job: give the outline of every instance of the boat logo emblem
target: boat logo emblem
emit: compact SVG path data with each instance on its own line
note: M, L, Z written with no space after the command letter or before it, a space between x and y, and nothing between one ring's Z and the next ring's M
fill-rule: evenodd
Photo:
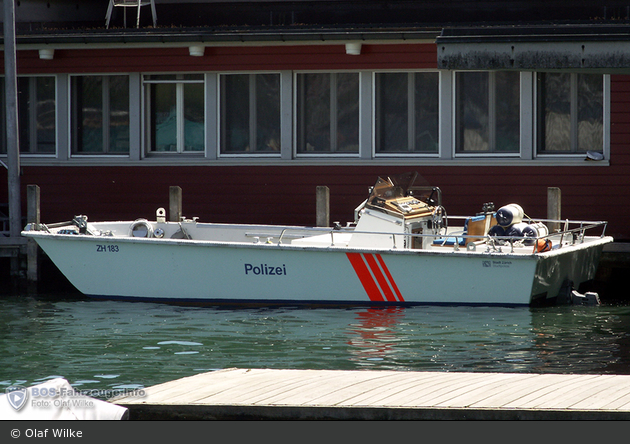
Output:
M6 389L7 399L12 408L18 411L26 404L28 397L28 389L22 386L17 385L15 386L11 386Z

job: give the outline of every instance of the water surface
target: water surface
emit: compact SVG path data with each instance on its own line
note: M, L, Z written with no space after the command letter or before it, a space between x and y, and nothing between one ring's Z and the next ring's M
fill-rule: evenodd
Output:
M527 308L474 307L348 308L226 308L175 306L166 304L18 296L0 297L0 388L14 384L31 385L56 377L64 377L77 389L100 390L142 388L198 373L227 368L260 368L431 371L558 373L599 373L630 374L630 307L623 306Z

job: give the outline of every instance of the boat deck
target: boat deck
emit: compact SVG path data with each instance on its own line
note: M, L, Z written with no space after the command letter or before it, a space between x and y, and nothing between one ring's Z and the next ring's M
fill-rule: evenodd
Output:
M630 375L600 375L438 372L303 370L253 369L226 369L192 376L146 388L144 397L121 397L110 401L129 408L131 420L160 419L214 419L323 420L327 419L350 420L577 420L630 420Z

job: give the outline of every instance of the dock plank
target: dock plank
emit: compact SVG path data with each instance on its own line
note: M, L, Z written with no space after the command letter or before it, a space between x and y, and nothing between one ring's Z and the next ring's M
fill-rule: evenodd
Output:
M304 402L303 393L304 389L309 387L302 384L291 386L290 388L281 394L274 394L265 400L265 402L274 403L280 405L291 405L297 402ZM314 395L310 400L310 404L316 403L319 404L326 403L325 398L337 392L343 386L335 385L329 385L323 388L317 390L318 395ZM332 376L327 379L323 378L313 383L321 383L328 382L328 384L336 381L331 381L331 377L338 381L338 376ZM387 379L394 378L399 375L393 374L389 376L383 376L379 383L383 384L387 384ZM338 400L344 397L340 394L335 401L335 405L343 403L343 400ZM354 383L350 382L350 384L359 384L370 381L369 379L364 381L355 381Z
M578 401L567 401L570 399L578 399L583 388L597 383L599 375L572 375L572 378L567 378L563 381L557 382L520 399L516 405L522 406L525 408L546 408L551 405L556 408L566 408Z
M146 397L120 397L110 401L129 408L132 418L135 414L138 419L181 417L199 419L207 418L218 419L228 417L302 419L463 419L630 419L630 375L595 375L461 372L417 372L358 370L226 369L188 377L146 388Z
M497 392L479 401L470 405L477 408L510 408L518 405L533 397L538 397L550 390L554 390L556 386L574 375L540 375L534 374L527 378L519 375L516 380L503 390Z
M385 378L391 377L394 373L390 372L384 373L380 375L370 374L372 372L358 372L353 374L345 373L336 374L334 378L328 379L326 385L322 385L317 387L312 387L309 397L304 397L304 392L294 391L290 397L286 397L282 402L285 406L294 403L305 406L336 405L347 398L364 392L366 388L372 386L377 383L378 377Z
M404 372L401 372L386 381L381 381L381 384L363 393L347 399L339 403L338 405L358 406L363 405L382 405L385 403L392 405L397 405L396 399L407 391L416 387L421 383L426 385L436 381L439 377L439 373L427 373L426 377L418 378L412 378Z
M348 400L358 396L363 396L372 389L387 381L390 378L395 376L395 372L390 372L382 374L378 374L370 372L359 372L353 375L348 375L335 381L333 386L329 387L326 393L311 400L307 405L331 405L336 406L341 405Z
M291 373L289 374L278 374L272 375L268 373L264 374L257 382L249 387L243 385L227 392L221 393L221 396L216 396L215 401L223 403L237 403L246 402L252 404L262 403L265 399L273 395L277 395L281 398L275 402L281 404L283 398L290 396L294 391L298 394L306 389L313 394L317 393L318 385L320 390L330 390L335 388L330 386L331 382L335 382L339 377L335 374L320 374L309 372L311 373L299 375ZM305 384L305 380L309 380L310 384ZM205 400L212 400L211 396ZM294 379L289 375L294 374Z
M630 408L630 387L620 386L622 387L616 386L616 390L614 395L610 396L603 400L598 399L602 409L623 409ZM599 395L597 395L593 398L599 398Z
M453 392L470 384L484 379L484 374L480 373L448 373L439 381L434 383L429 387L420 387L408 391L399 401L401 406L411 407L412 406L432 406L435 401L441 399Z
M618 387L614 379L608 381L609 385L606 389L593 394L572 406L573 408L588 409L613 409L617 406L625 404L630 402L630 387Z
M232 387L234 379L247 371L244 369L225 369L179 379L177 385L173 381L153 386L146 399L152 401L160 402L167 399L169 403L176 402L180 399L190 401L191 397L201 397L206 389L210 393L216 393L224 382L226 388ZM204 375L212 376L210 384L204 384ZM191 387L194 387L194 391L191 391Z
M514 393L516 395L511 401L501 404L501 407L510 408L518 407L523 408L544 408L550 402L554 402L571 392L581 385L587 384L598 376L596 375L564 375L551 374L547 375L537 375L535 385L521 387L520 391Z
M479 381L463 387L452 393L452 396L440 401L436 401L434 406L441 407L468 407L473 403L477 402L496 393L502 393L503 390L511 385L515 379L520 377L516 374L496 374L483 379Z
M590 380L588 384L584 384L577 387L571 393L566 395L562 399L555 402L558 408L574 408L574 406L589 399L593 396L599 393L610 393L610 382L615 379L613 375L603 375L594 380Z

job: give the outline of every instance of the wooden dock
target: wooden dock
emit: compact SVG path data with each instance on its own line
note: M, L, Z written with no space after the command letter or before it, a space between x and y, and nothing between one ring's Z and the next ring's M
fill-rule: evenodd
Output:
M145 397L120 397L109 401L129 408L131 420L198 420L203 419L226 420L242 419L287 420L630 420L630 375L598 375L502 373L420 372L359 370L355 371L317 370L239 369L217 370L145 388Z

